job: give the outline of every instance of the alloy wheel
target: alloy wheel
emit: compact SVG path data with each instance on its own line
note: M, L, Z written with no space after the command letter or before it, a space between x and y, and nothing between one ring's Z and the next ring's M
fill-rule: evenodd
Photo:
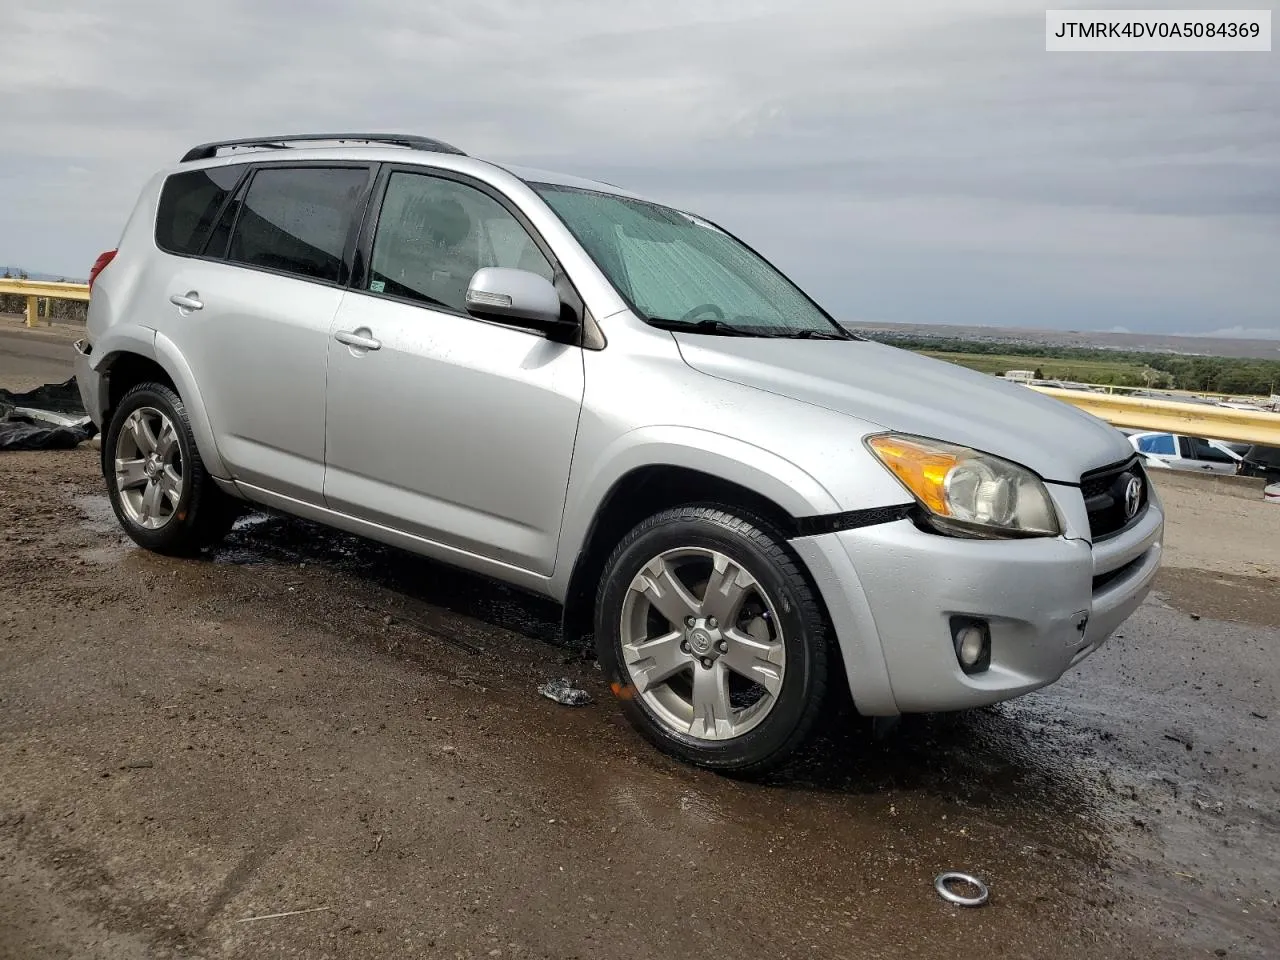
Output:
M162 528L174 517L183 494L185 482L181 449L175 424L167 414L154 407L144 406L132 411L122 425L117 437L114 464L115 479L121 505L129 520L143 528L153 530Z
M785 644L773 599L749 570L720 551L699 547L683 547L663 552L649 560L634 578L623 601L620 638L623 660L637 694L662 724L678 734L702 740L724 740L742 736L762 722L775 705L782 686L786 663Z

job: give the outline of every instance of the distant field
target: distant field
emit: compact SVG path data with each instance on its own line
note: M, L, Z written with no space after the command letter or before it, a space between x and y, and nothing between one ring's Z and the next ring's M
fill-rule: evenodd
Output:
M1141 385L1143 366L1133 362L1077 359L1056 359L1049 357L1011 356L991 354L974 354L937 351L919 351L925 355L955 363L984 373L1001 374L1010 369L1027 370L1040 370L1046 379L1057 379L1093 383L1111 383Z

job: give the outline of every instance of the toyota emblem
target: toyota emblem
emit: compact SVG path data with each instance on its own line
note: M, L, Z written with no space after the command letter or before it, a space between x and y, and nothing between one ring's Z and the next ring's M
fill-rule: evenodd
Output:
M1126 520L1132 520L1137 513L1141 504L1142 488L1142 480L1136 476L1131 476L1124 489L1124 508Z

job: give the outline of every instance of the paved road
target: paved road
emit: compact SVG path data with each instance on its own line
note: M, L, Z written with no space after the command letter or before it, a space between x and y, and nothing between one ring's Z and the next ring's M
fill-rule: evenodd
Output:
M21 321L4 316L0 321L0 383L11 389L26 390L43 383L62 382L74 374L72 341L77 334L72 328L61 325L50 330L40 328L29 330L21 326Z
M1280 954L1280 734L1280 509L1170 488L1171 534L1181 544L1155 595L1104 649L1054 687L1002 706L961 715L913 718L878 743L852 723L832 732L798 768L765 784L738 783L664 760L622 725L590 660L560 644L551 605L389 549L292 520L253 514L218 551L189 562L146 554L122 540L102 494L93 452L77 451L0 456L0 958L626 957L1087 958L1275 957ZM992 904L975 912L948 908L931 892L932 878L942 869L970 869L991 883ZM598 702L576 711L538 697L536 684L561 674L586 684ZM1248 564L1236 569L1195 546L1230 530Z

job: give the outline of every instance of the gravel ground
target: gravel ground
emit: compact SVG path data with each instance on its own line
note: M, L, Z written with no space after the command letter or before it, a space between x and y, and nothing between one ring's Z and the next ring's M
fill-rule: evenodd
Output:
M965 714L909 718L880 741L853 724L831 732L796 769L765 784L739 783L666 761L622 724L590 660L559 642L555 607L477 578L295 520L252 514L220 549L194 561L150 556L122 539L103 494L92 450L0 457L0 958L671 957L722 955L782 957L1274 957L1280 954L1280 735L1280 509L1259 503L1169 491L1171 561L1155 594L1108 645L1053 687L1011 703ZM973 871L991 884L992 903L978 911L950 908L933 894L932 877L946 868ZM539 697L537 684L563 674L587 687L597 703L572 710Z

